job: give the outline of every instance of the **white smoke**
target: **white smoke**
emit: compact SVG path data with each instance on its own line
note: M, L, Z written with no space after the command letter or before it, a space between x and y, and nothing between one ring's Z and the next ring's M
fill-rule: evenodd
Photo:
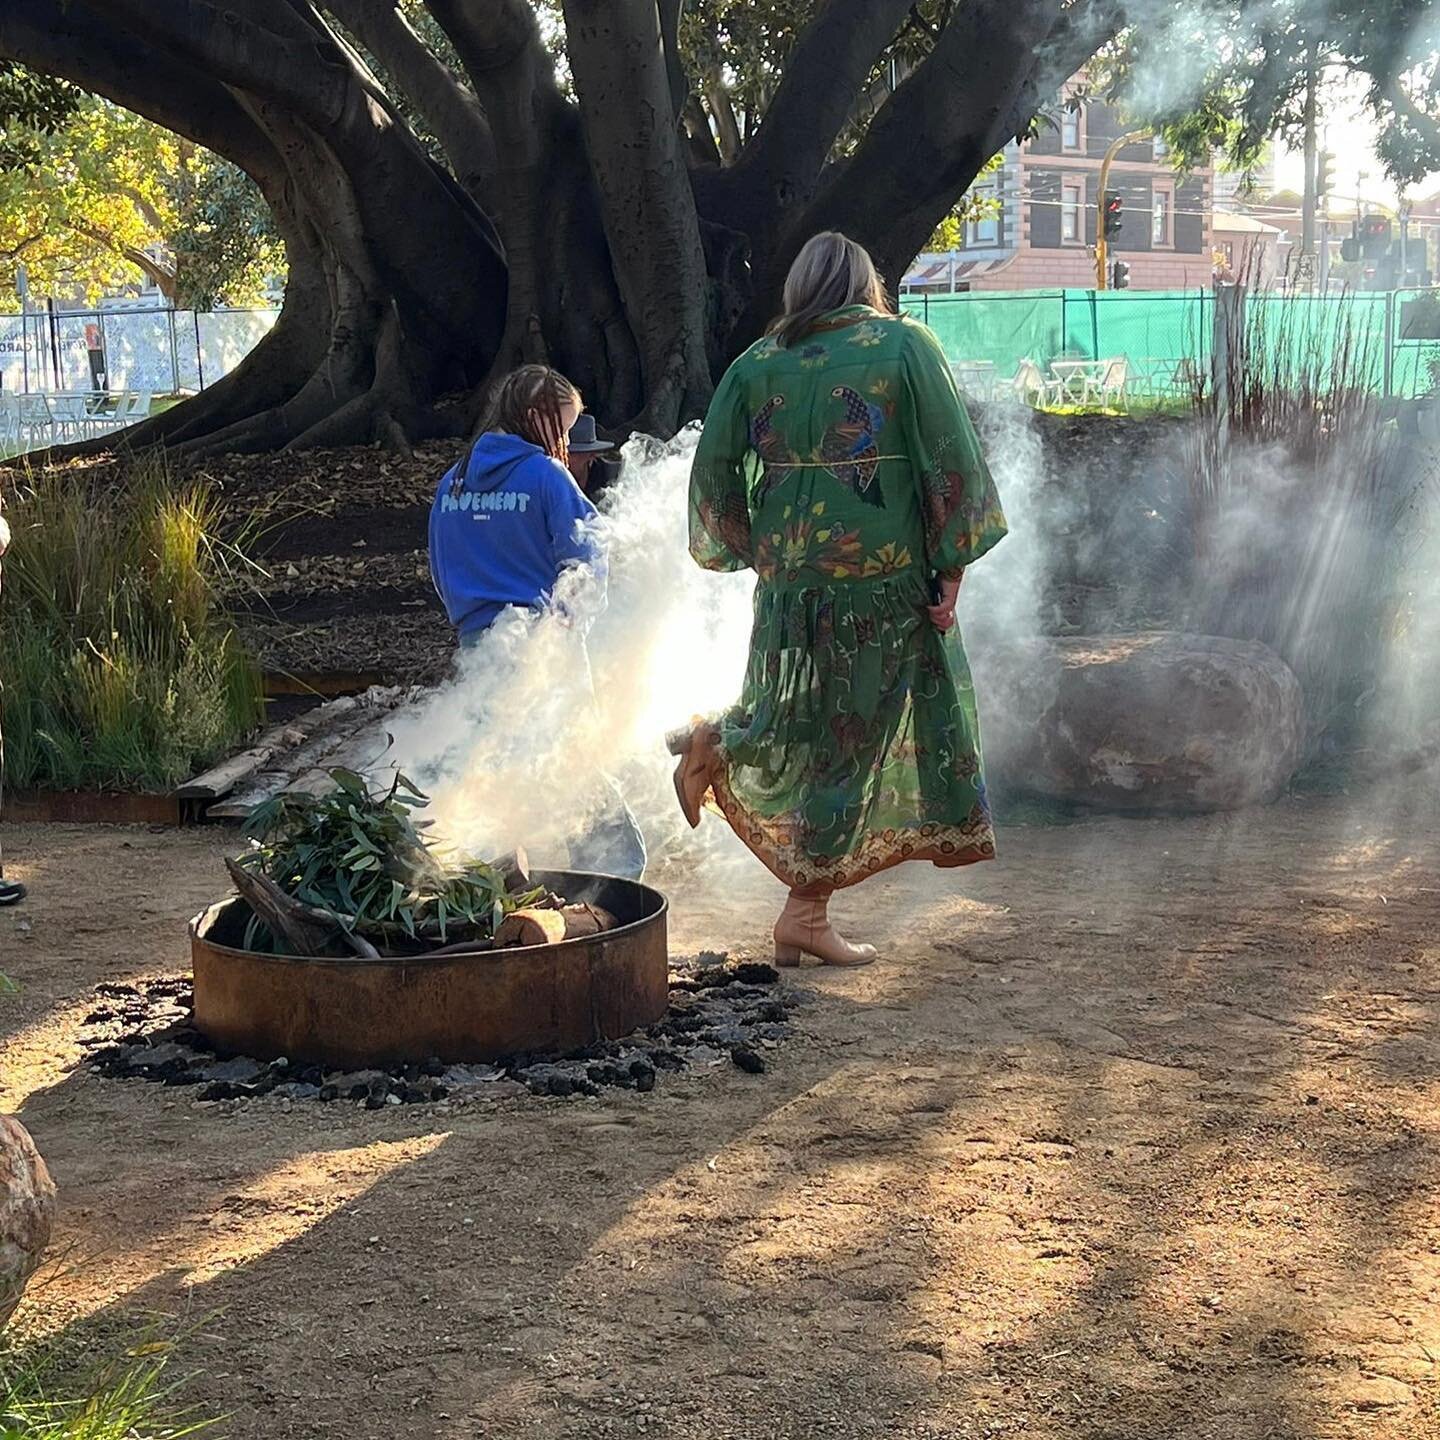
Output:
M738 846L725 825L711 821L693 835L681 817L670 778L675 762L664 750L665 732L736 703L740 694L750 629L753 573L718 576L700 570L689 557L687 531L688 478L699 429L693 426L666 445L641 436L625 446L622 476L604 497L597 530L608 559L608 601L601 610L601 583L583 567L568 571L556 593L557 606L541 614L508 611L458 663L456 678L395 723L392 759L431 795L435 832L464 853L491 857L522 845L538 864L565 864L567 842L585 830L608 799L604 776L613 777L640 824L653 862L682 853Z
M582 568L567 573L557 594L558 607L542 614L508 611L458 663L456 678L392 725L395 743L389 758L430 793L436 833L465 854L499 855L521 844L538 864L565 864L568 842L586 829L608 797L602 776L613 776L640 824L653 863L702 855L711 862L744 854L728 827L712 816L691 833L678 810L663 735L699 715L716 715L739 700L751 628L754 573L721 575L700 570L688 556L688 479L699 431L694 425L666 444L641 436L625 446L621 478L604 496L597 530L608 559L608 601L588 632L564 617L595 615L601 597L597 578ZM962 625L975 654L981 696L1002 697L985 708L984 721L999 735L1009 726L1001 680L1013 642L1038 635L1044 570L1042 503L1044 456L1030 410L993 405L982 419L985 443L1011 528L1010 536L967 575L962 595Z

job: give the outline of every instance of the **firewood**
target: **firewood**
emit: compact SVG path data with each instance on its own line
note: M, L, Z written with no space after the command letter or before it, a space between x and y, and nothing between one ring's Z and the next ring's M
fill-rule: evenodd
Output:
M343 918L327 910L305 904L288 895L272 880L261 872L244 869L227 856L225 863L232 880L240 894L276 937L285 939L294 954L311 957L320 956L338 941L363 958L378 959L378 952L370 942L347 928Z
M528 907L514 911L503 920L495 939L496 947L527 946L554 944L563 940L588 937L615 928L617 922L611 913L598 906L582 903L564 906L559 909Z
M566 922L563 911L531 908L522 908L514 911L505 917L496 933L495 942L497 947L546 945L558 943L565 938Z
M497 872L503 880L507 893L514 894L531 888L530 869L527 852L521 847L517 846L515 850L506 855L488 862L491 868Z
M565 939L585 937L613 929L617 923L613 915L601 907L586 903L565 906L560 913L565 919Z

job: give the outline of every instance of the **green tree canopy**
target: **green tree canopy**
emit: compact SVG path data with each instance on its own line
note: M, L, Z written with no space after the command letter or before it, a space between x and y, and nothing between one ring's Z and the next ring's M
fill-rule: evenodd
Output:
M269 278L284 269L284 256L268 210L254 184L235 165L118 105L11 64L0 70L0 278L13 295L17 266L24 264L33 293L81 294L91 299L149 278L169 298L184 306L255 303Z

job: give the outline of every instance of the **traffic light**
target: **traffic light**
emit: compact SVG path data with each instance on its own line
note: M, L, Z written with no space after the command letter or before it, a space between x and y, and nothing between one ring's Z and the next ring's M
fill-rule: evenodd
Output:
M1130 264L1122 260L1117 260L1112 263L1111 270L1111 288L1118 291L1129 288L1130 282L1129 276L1130 272Z
M1358 232L1361 252L1366 259L1378 259L1385 255L1391 244L1392 223L1388 217L1376 215L1362 217L1359 222Z
M1103 236L1108 241L1122 230L1123 207L1123 199L1117 191L1107 190L1104 195L1103 210Z
M1335 158L1333 154L1327 150L1321 150L1317 156L1316 181L1315 189L1317 197L1323 197L1330 193L1333 187Z
M1346 262L1354 262L1360 259L1361 253L1360 242L1357 236L1343 238L1341 245L1341 259Z

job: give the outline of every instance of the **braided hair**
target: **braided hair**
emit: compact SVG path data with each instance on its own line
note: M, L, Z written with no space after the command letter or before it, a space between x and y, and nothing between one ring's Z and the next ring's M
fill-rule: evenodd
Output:
M511 372L499 385L477 434L471 441L456 467L452 487L457 493L463 484L475 445L483 434L498 431L514 434L534 445L562 464L568 464L568 432L563 422L562 409L567 402L581 403L580 393L575 385L560 372L540 364L527 364Z

